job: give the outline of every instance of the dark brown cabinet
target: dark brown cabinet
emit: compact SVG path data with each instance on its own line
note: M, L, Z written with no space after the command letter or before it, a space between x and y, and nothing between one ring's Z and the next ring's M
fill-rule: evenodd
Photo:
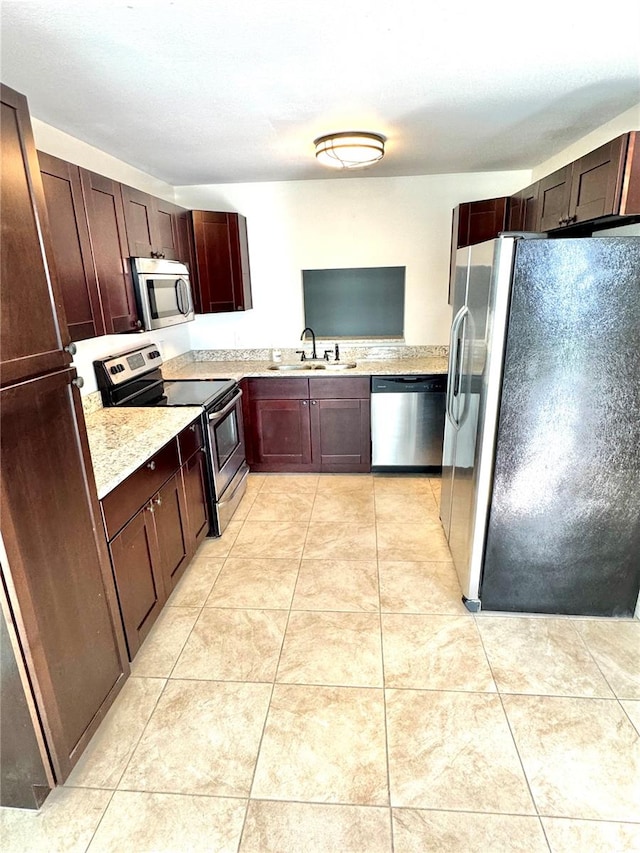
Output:
M202 211L191 211L193 247L192 275L197 313L215 313L252 309L252 300L246 218L237 213Z
M68 326L72 342L106 334L100 295L93 260L79 167L43 152L37 152L46 201L56 267L61 273L60 282Z
M522 190L510 197L507 230L512 231L525 231L534 232L538 230L538 199L539 185L536 183Z
M2 239L1 267L2 305L0 316L0 358L2 369L2 382L6 384L67 366L72 360L64 348L70 342L55 265L52 260L54 256L48 226L43 192L26 99L21 95L3 86L1 92L1 157L2 191L0 195L0 216Z
M289 379L249 379L246 384L245 429L247 436L247 459L252 470L301 472L310 471L337 472L365 472L370 470L370 406L368 377L305 379L296 377Z
M23 686L45 763L51 763L56 783L64 782L125 680L129 669L104 538L100 533L99 510L80 398L68 353L63 349L69 340L54 264L39 166L31 133L26 99L2 87L2 265L1 296L3 380L5 386L0 393L1 479L0 502L5 557L1 568L3 587L8 599L13 649L25 672Z
M569 203L571 188L571 166L568 165L547 176L538 182L538 214L535 231L547 231L567 223L569 215Z
M525 229L545 232L588 223L597 224L598 220L609 221L614 217L640 215L640 150L637 140L637 132L633 131L616 138L543 178L535 184L514 195L511 200L513 215L509 222L510 229ZM520 221L516 222L517 213Z
M106 334L124 333L140 329L142 324L138 316L130 269L127 261L128 251L120 183L81 168L81 180L95 268L102 303Z
M202 424L197 421L181 432L178 439L182 464L182 474L186 499L189 541L192 553L196 550L201 541L207 536L210 524L209 512L207 478L207 463L203 443Z
M453 272L455 268L455 257L458 249L477 244L497 237L500 232L506 229L509 201L508 197L495 198L464 203L454 208L452 218L451 259L450 265L449 304L452 300Z
M130 659L132 660L152 627L164 604L184 572L197 547L209 531L209 521L201 427L197 421L169 442L102 500L102 509Z
M162 609L166 596L160 566L159 548L152 514L153 504L147 503L109 544L120 606L130 659L132 660Z
M185 248L180 239L178 219L187 212L183 208L126 185L121 185L129 256L134 257L145 257L187 261L188 257L184 252Z
M355 378L320 379L310 378L309 383L312 453L315 464L324 472L369 472L371 463L369 379Z

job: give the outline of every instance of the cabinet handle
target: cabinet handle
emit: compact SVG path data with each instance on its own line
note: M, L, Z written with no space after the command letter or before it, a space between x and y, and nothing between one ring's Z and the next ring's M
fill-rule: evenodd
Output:
M566 220L567 224L575 223L577 220L577 214L575 214L573 215Z
M76 345L73 342L63 348L68 353L73 356L77 353L77 349Z
M153 471L156 468L156 464L155 460L151 460L148 464L147 462L147 468L148 468Z
M84 380L82 377L78 376L78 377L74 378L71 383L72 384L78 388L82 388L84 385Z
M138 319L138 320L133 321L132 325L134 328L141 329L142 327L142 321Z
M193 424L189 426L190 431L195 432L196 430L196 424Z
M317 401L313 400L312 402L311 400L311 405L315 406L317 405Z
M308 404L309 403L305 400L304 400L300 402L302 406L307 406Z
M153 501L151 502L155 503L156 506L161 506L162 504L162 499L159 495L157 498L153 499Z
M152 502L146 507L147 511L148 511L153 514L155 511L155 509Z

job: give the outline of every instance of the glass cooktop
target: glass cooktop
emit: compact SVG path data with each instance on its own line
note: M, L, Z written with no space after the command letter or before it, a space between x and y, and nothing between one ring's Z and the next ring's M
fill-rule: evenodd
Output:
M209 406L218 399L224 396L236 386L235 380L173 380L175 381L164 381L163 398L159 405L176 406Z

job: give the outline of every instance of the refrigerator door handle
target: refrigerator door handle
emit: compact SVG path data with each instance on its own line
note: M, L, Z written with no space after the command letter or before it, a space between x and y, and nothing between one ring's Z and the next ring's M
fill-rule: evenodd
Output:
M459 330L461 325L469 311L466 305L460 308L455 317L452 323L450 335L448 373L449 377L445 407L447 416L452 424L456 429L459 425L459 421L454 417L452 405L454 396L457 396L458 390L457 386L458 380L459 358Z

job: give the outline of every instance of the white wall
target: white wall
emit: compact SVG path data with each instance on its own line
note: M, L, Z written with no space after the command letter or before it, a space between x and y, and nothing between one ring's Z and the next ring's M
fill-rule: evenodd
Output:
M634 107L626 111L614 119L582 138L572 145L564 149L553 157L537 165L532 171L532 183L550 174L565 165L575 160L615 138L631 130L640 130L640 103Z
M174 188L170 185L68 134L32 117L31 120L36 148L124 184L131 186L168 201L174 201Z
M254 309L230 315L199 316L189 329L193 348L288 347L297 345L304 324L301 273L302 269L380 266L406 266L405 342L410 345L447 344L451 314L447 301L452 209L460 202L510 194L529 184L531 172L522 171L387 178L352 178L327 180L176 187L176 202L187 208L236 211L247 217Z

